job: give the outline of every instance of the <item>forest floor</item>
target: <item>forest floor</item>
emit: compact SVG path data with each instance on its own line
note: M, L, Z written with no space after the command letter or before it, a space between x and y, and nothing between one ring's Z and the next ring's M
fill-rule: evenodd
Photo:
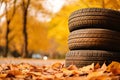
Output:
M34 65L50 65L54 63L59 62L64 64L65 62L64 58L63 60L59 60L55 59L56 60L52 59L48 60L50 59L46 60L36 59L29 59L15 58L0 58L0 64L15 64L24 63L28 63Z

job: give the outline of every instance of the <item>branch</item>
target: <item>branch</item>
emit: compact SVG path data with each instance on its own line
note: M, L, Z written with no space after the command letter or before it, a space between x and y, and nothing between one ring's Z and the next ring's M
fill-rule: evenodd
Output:
M3 1L4 0L0 0L0 8L1 8Z
M25 4L24 0L22 0L22 8L24 12L25 10Z
M23 11L27 11L28 7L29 7L30 3L31 0L27 0L27 3L24 2L24 0L22 0L22 5Z
M7 22L9 22L8 17L7 5L7 2L5 2L5 10L6 18Z
M10 23L14 16L16 11L16 0L14 0L14 1L13 5L14 4L13 8L13 12L11 18L7 21ZM7 13L6 15L8 15Z
M19 4L18 6L17 4L15 10L17 10L17 8L18 8L22 5ZM5 11L1 16L0 14L0 18L4 16L6 13ZM8 12L9 12L9 11L8 10Z
M27 4L26 9L29 7L30 3L31 0L28 0Z
M12 19L16 11L16 0L14 0L13 12L11 19Z

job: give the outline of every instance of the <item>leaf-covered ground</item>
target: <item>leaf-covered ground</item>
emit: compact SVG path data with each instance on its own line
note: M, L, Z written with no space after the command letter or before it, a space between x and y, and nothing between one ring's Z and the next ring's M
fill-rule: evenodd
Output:
M113 62L109 65L107 67L104 63L101 67L99 64L94 65L94 63L90 65L82 67L83 68L78 68L74 65L70 65L69 67L65 67L64 63L58 62L50 65L40 65L42 66L38 65L39 66L26 63L14 64L1 64L0 67L0 80L120 80L120 63L118 62Z

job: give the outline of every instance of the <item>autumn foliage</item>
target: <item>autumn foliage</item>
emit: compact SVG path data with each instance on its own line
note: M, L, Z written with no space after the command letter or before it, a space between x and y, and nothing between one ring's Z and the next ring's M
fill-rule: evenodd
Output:
M120 6L120 1L118 0L65 0L65 2L60 11L55 13L51 12L44 8L42 2L43 4L44 0L39 0L39 2L38 4L35 0L31 0L30 7L28 11L27 20L28 18L27 23L28 47L28 52L31 53L45 53L52 54L57 53L64 54L69 50L68 48L67 41L69 32L68 29L68 18L71 13L72 12L78 9L91 7L108 8L119 10ZM23 51L24 39L22 31L23 29L23 22L22 24L23 18L22 11L22 7L20 2L17 2L15 7L16 10L12 20L9 25L8 44L9 52L17 51L20 55ZM6 34L6 21L3 21L3 23L2 20L0 22L0 46L4 48L6 44L5 36ZM12 15L14 9L12 5L8 10L8 17L9 19ZM51 19L48 21L40 20L43 18L45 18L47 17ZM5 2L3 1L8 1L8 4L10 0L1 0L0 5L1 5ZM0 15L0 19L1 18L5 17L5 13L4 13ZM41 14L43 15L40 15L44 17L41 18L41 16L40 18L36 15ZM35 13L32 13L33 12Z
M29 64L24 63L18 64L14 65L16 64L11 64L7 65L6 63L6 65L4 64L0 65L0 79L3 80L3 79L6 80L10 79L19 80L77 80L75 79L82 80L119 80L120 78L120 63L118 62L112 62L111 64L107 66L104 64L101 66L97 66L100 64L94 65L94 63L90 65L82 67L83 68L78 68L74 65L70 65L69 67L65 67L64 64L58 63L53 64L50 66L36 66Z

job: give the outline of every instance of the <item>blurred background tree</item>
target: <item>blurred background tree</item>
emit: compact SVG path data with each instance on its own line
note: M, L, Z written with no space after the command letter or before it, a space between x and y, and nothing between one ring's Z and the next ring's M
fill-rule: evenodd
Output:
M65 54L66 53L67 53L69 49L68 50L67 40L69 32L68 27L68 21L69 15L74 11L83 8L94 7L105 8L109 8L113 9L118 10L120 9L120 0L0 0L0 51L1 55L5 57L9 56L18 57L31 57L32 54L40 54L49 56L51 58L64 58Z

